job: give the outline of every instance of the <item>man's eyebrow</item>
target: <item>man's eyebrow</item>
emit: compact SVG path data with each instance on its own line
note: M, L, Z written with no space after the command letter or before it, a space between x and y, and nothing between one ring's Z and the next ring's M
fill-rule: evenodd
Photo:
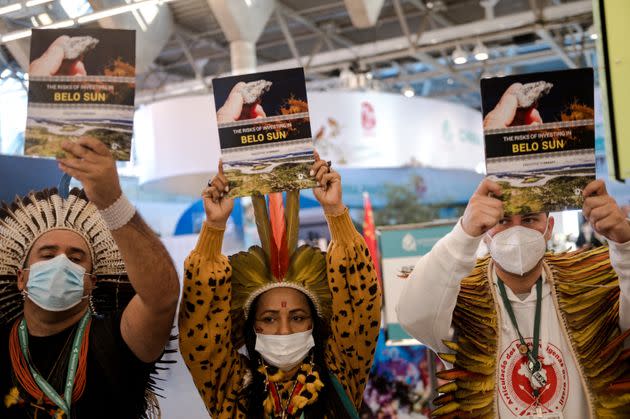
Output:
M36 250L37 252L48 251L55 251L59 249L59 246L55 245L43 245L43 246L39 248Z
M80 248L74 247L69 247L70 253L78 253L84 256L85 255L88 253L84 250Z

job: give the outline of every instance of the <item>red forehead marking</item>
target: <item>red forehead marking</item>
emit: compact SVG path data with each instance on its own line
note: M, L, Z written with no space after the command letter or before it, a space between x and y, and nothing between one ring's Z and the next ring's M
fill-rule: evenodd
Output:
M284 308L286 308L287 304L286 301L282 301L281 303L281 307Z

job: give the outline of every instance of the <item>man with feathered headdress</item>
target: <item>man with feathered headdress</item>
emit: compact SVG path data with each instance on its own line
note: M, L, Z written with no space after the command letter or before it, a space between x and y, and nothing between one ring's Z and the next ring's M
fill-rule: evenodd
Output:
M176 272L165 248L122 193L114 161L106 145L93 138L82 138L76 143L66 142L62 145L68 156L58 160L61 170L80 181L85 190L59 191L53 189L32 193L0 208L0 372L0 418L139 418L158 413L150 375L168 340L177 303L179 285Z
M281 194L269 195L269 213L263 196L252 197L261 244L227 258L221 254L221 244L226 221L232 209L232 200L227 198L228 184L221 170L204 192L204 205L207 217L196 247L187 258L180 321L180 349L209 413L214 418L356 418L372 362L380 325L381 296L369 251L363 239L357 232L342 202L340 176L318 158L311 172L321 186L314 189L314 195L322 206L328 222L332 239L327 253L309 246L297 247L298 211L299 191L288 191L284 213ZM244 345L248 355L243 357L237 350Z

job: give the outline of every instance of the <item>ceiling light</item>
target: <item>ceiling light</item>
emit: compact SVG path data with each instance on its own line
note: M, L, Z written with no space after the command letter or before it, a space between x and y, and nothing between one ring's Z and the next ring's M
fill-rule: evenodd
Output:
M30 19L31 23L33 27L39 27L39 23L36 18L35 16L31 16Z
M101 11L95 12L88 15L82 16L76 20L81 24L94 21L128 12L135 10L148 5L153 5L158 4L158 0L150 0L141 2L134 3L112 8Z
M30 0L25 3L26 8L27 7L31 7L39 5L48 3L53 1L55 0Z
M455 49L452 54L452 59L455 64L459 65L464 64L468 61L466 52L464 51L460 45L457 45Z
M4 78L8 77L11 73L11 70L7 68L5 68L0 74L0 78Z
M8 14L9 13L20 10L22 8L22 4L20 3L14 3L16 4L12 4L2 7L0 7L0 15Z
M18 31L10 33L1 37L3 43L4 43L24 38L30 37L31 35L31 31L32 30L28 29L26 30Z
M587 31L587 33L590 39L593 40L597 40L599 36L599 35L594 25L595 24L591 24Z
M47 29L54 29L71 27L75 25L75 23L74 19L69 19L62 21L48 25L43 28Z
M69 18L76 18L87 14L93 11L90 3L86 0L60 0L59 3L66 13Z
M52 19L50 17L47 13L42 13L37 16L37 17L39 21L43 25L49 25L53 23Z
M404 96L408 98L414 97L415 96L415 92L413 88L409 85L407 85L403 87L401 91Z
M489 52L487 47L480 41L478 41L478 42L474 48L473 52L474 58L478 61L483 61L488 59L489 57Z

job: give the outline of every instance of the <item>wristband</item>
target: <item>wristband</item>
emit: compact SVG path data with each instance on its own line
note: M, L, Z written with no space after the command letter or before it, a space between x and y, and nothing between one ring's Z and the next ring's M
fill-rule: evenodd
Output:
M111 206L99 211L106 224L110 230L116 230L126 225L136 213L136 209L129 201L123 193Z

